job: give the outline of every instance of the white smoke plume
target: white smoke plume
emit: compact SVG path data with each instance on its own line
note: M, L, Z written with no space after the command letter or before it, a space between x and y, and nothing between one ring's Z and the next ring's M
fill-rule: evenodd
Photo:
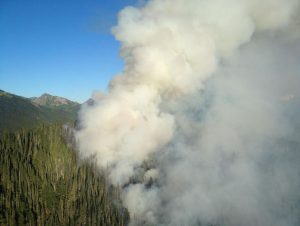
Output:
M100 168L106 168L111 183L121 187L124 204L129 209L132 225L190 226L199 225L246 226L300 226L300 126L298 101L300 78L299 73L300 45L298 0L150 0L140 8L128 7L120 12L118 25L112 29L115 36L122 44L121 54L126 64L123 72L112 80L107 93L95 95L93 105L82 107L80 114L80 129L77 133L78 146L82 157L94 156ZM289 102L280 100L291 93L294 97Z

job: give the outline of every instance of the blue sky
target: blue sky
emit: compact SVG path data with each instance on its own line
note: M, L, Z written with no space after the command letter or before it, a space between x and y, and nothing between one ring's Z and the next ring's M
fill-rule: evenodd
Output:
M94 90L105 90L111 77L121 71L123 62L119 57L119 44L110 33L110 27L116 24L118 12L127 5L138 5L141 1L135 0L21 0L0 0L0 89L27 97L38 96L45 92L82 102L88 99Z

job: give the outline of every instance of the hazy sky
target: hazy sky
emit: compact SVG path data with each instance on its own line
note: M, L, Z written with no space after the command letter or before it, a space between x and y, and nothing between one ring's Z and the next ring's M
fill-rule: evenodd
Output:
M119 45L110 33L110 27L116 23L118 11L127 5L136 5L142 2L137 0L74 0L0 0L0 89L27 97L38 96L45 92L55 95L66 97L73 100L84 101L89 98L92 91L96 89L105 90L108 80L122 69L122 62L118 55Z

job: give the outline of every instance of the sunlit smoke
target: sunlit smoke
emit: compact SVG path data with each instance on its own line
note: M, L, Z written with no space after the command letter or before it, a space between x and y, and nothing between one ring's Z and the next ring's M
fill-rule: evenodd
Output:
M299 225L300 221L300 143L300 121L296 115L300 112L297 103L300 67L296 59L300 57L300 45L298 0L151 0L140 8L128 7L120 12L118 25L111 30L122 45L120 53L125 63L124 70L110 82L109 92L95 95L93 104L84 106L80 113L80 129L77 133L78 147L83 158L93 156L100 167L106 169L110 182L122 188L123 201L130 213L131 225L145 225L186 226L203 225L242 226L280 226Z

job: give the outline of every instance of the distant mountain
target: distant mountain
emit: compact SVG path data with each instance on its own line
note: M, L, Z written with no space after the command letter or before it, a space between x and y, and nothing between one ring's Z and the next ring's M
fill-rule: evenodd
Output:
M95 105L93 104L95 103L94 99L90 98L85 102L83 103L86 104L89 106Z
M68 106L76 106L79 104L76 102L74 102L62 97L54 96L53 96L49 94L45 93L39 97L34 97L29 99L31 99L33 103L43 106L53 107Z
M44 94L40 97L34 98L27 98L19 96L0 90L0 132L6 130L11 131L16 130L20 128L32 128L42 123L49 123L58 122L62 123L69 122L74 122L77 117L77 113L80 108L80 104L61 97L53 96L48 94Z

